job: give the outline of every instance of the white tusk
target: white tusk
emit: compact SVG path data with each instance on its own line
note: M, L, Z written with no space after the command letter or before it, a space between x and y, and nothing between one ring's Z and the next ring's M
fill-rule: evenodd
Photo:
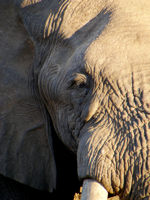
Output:
M107 191L101 184L94 180L90 179L86 179L85 181L84 179L82 191L81 200L107 200L108 196L108 192Z

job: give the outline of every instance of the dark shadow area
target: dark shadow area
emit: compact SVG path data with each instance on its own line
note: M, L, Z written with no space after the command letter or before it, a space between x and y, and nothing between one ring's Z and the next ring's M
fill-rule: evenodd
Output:
M81 185L80 181L78 180L77 171L77 160L75 155L65 147L55 134L53 138L54 144L55 145L54 148L55 156L57 171L57 187L56 194L54 194L54 196L56 199L60 199L57 197L61 197L62 199L69 200L73 200L74 194L77 192L79 192L79 189Z
M35 199L40 200L44 200L53 199L53 195L52 195L47 192L42 192L38 190L31 188L30 187L19 183L15 181L5 177L1 175L0 176L0 200L31 200Z

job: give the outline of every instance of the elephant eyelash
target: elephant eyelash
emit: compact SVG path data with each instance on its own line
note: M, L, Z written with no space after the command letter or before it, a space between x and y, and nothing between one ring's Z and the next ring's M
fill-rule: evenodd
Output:
M79 74L75 74L71 80L70 79L68 83L69 87L67 88L71 89L84 88L88 87L87 86L87 79L85 75Z

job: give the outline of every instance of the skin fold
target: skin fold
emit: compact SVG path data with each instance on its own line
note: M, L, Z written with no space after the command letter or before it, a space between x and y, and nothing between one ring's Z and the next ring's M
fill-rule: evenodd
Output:
M150 199L150 65L150 2L146 0L141 1L107 0L79 0L33 1L25 0L20 2L16 0L11 2L19 11L19 15L30 39L33 43L34 49L34 57L32 61L31 73L29 77L30 86L37 103L42 110L46 126L46 133L49 139L49 144L52 148L51 128L50 121L52 121L56 133L62 142L67 146L69 150L74 152L77 157L77 165L78 176L80 180L91 179L101 184L108 193L109 199L132 200Z

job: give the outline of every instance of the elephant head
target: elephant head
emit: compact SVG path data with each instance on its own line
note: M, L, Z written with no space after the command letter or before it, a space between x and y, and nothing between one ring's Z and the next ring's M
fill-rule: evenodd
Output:
M34 57L32 71L30 75L30 85L39 105L42 108L47 129L46 130L49 140L48 146L52 147L51 129L49 121L51 119L56 132L60 139L77 157L79 179L85 181L82 199L98 199L102 198L107 199L108 192L110 196L118 195L120 199L150 199L150 89L150 71L149 67L150 63L150 31L149 27L150 9L150 3L145 0L141 2L123 1L81 0L74 1L70 0L56 1L24 1L20 5L20 1L14 1L17 8L28 33L33 42L34 48ZM97 191L97 197L92 194Z

